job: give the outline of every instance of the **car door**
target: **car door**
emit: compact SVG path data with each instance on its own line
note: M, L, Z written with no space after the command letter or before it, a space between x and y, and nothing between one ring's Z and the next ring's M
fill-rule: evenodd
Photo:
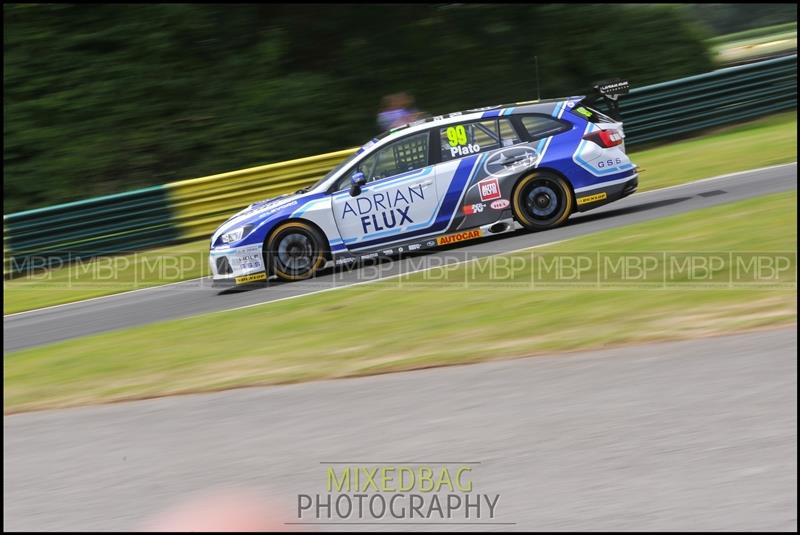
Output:
M433 170L429 163L429 133L427 130L400 138L375 151L343 176L333 196L331 204L335 221L345 246L350 250L359 250L375 248L402 240L419 233L434 223L438 204L438 199ZM350 196L350 178L352 174L361 171L367 180L358 196Z
M435 145L439 153L439 163L436 167L437 190L444 200L436 229L444 232L466 227L470 228L490 223L498 219L507 203L492 203L503 198L503 189L509 190L512 184L509 179L514 163L522 161L521 155L512 154L521 140L509 119L495 116L445 124L434 129Z

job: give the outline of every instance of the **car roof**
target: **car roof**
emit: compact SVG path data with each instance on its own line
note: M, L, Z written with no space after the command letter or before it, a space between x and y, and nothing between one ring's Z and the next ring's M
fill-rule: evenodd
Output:
M384 132L363 145L354 154L355 158L350 163L354 164L388 144L404 136L427 130L436 126L480 119L528 113L540 113L551 114L553 104L570 100L577 102L585 98L583 95L567 97L526 101L501 105L489 106L425 118L411 123L399 126ZM325 189L341 177L346 168L342 168L330 176L329 179L319 185L321 191ZM485 115L490 112L496 112L489 115Z
M521 113L550 113L552 104L569 100L582 100L584 95L556 98L538 100L531 100L509 104L501 104L437 115L395 127L380 134L372 140L370 148L375 145L382 145L386 142L399 138L404 134L410 134L443 124L449 124L464 121L472 121L476 119L513 115ZM497 112L490 115L487 112Z
M499 110L498 115L492 115L486 118L502 115L506 116L519 113L545 112L537 107L548 108L551 104L568 100L581 99L585 96L581 96L525 101L506 104L489 106L453 112L446 114L437 115L393 128L380 134L374 139L380 141L399 132L411 132L428 128L433 126L466 120L473 120L477 118L481 118L484 113Z

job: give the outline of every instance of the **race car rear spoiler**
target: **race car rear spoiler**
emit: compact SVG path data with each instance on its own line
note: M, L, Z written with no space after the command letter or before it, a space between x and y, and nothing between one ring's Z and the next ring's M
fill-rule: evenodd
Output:
M628 94L630 86L629 81L618 78L595 83L592 87L592 93L583 100L587 105L591 105L602 99L607 104L613 118L620 120L618 98Z

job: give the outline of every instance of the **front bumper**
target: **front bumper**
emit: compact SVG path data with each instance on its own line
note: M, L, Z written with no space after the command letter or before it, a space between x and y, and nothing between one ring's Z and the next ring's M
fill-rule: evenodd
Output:
M231 287L254 283L265 282L267 278L266 270L260 245L249 245L240 247L220 247L212 249L209 254L209 264L212 277L212 287Z

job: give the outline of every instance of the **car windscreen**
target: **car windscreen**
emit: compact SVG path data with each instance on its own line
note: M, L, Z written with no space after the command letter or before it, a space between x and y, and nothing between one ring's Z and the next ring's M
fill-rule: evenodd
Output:
M404 126L384 131L358 149L355 153L351 155L338 164L312 186L305 188L300 191L308 191L319 186L350 163L359 155L373 147L378 142L390 134L409 125L402 125Z
M305 189L308 191L319 186L326 181L336 173L342 169L346 166L362 152L360 149L343 160L327 173L319 180L311 186Z

